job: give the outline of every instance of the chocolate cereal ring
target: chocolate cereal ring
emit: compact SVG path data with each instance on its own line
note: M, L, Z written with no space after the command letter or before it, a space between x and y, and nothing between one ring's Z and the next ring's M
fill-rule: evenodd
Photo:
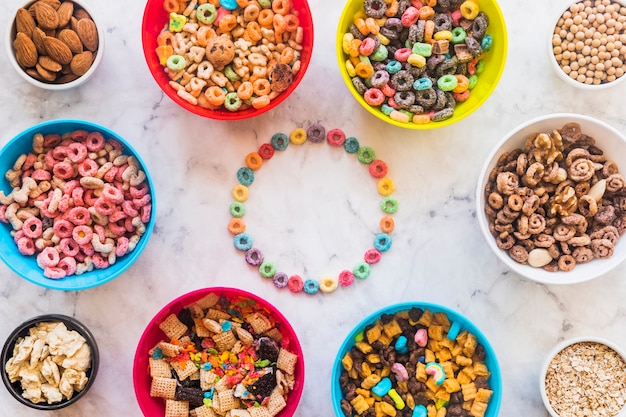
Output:
M322 125L318 124L312 124L307 130L307 136L309 140L310 141L314 143L320 143L324 141L325 137L325 129Z
M382 0L364 0L364 10L366 15L375 19L379 19L384 17L387 10L387 4Z

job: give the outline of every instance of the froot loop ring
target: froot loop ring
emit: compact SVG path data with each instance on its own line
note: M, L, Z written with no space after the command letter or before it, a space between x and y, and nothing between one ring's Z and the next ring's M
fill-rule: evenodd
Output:
M394 231L395 224L392 216L398 209L398 201L391 195L395 188L392 180L387 177L388 168L385 162L376 158L373 148L360 145L356 137L347 137L342 130L336 128L328 131L321 124L312 124L306 129L297 127L290 134L278 133L274 134L269 142L261 145L257 151L249 153L245 158L245 165L237 171L238 182L233 188L231 193L235 201L230 205L229 210L232 217L229 222L228 229L233 236L233 243L236 249L244 253L246 262L252 267L256 268L262 277L273 282L276 289L288 288L291 293L326 294L334 292L337 288L350 286L356 280L364 280L370 275L371 265L378 263L384 253L392 247L392 239L390 235ZM289 275L279 270L274 262L266 259L264 253L254 245L254 241L247 231L243 218L246 212L245 202L249 194L249 188L253 183L257 172L278 152L286 150L290 144L300 145L308 141L314 143L326 142L332 147L338 148L343 147L347 153L353 155L361 164L366 166L370 175L375 181L378 192L382 197L379 203L383 216L379 223L381 231L374 236L370 247L365 252L362 259L355 264L352 269L345 269L336 275L326 274L318 279L308 277L302 278L299 274Z

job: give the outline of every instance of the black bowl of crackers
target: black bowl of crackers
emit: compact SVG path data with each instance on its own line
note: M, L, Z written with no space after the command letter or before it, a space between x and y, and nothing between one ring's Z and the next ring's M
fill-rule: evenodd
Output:
M16 400L28 407L40 410L57 410L75 403L85 396L93 384L97 374L99 365L99 351L95 338L88 328L75 318L60 314L46 314L29 319L18 326L7 338L1 353L3 367L2 379L7 389Z
M136 398L145 417L173 417L229 415L292 417L296 411L304 385L304 362L302 350L295 332L285 317L273 306L256 295L235 288L216 287L196 290L178 297L160 310L147 326L139 341L134 360L133 376Z

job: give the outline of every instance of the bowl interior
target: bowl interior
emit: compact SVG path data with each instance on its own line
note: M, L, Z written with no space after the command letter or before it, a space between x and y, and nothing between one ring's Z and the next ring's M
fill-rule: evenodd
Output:
M568 272L549 272L542 269L520 264L509 257L507 252L498 248L495 239L490 232L484 209L486 202L484 191L490 172L495 166L499 157L502 153L523 147L526 139L530 134L544 132L548 133L570 122L575 122L580 124L582 132L596 139L596 146L603 150L608 159L616 162L622 173L626 171L626 139L614 128L596 119L582 115L565 113L548 115L533 119L517 127L503 137L488 157L482 169L478 182L476 194L478 217L481 230L490 247L498 257L502 261L511 269L525 277L538 282L549 284L573 284L593 279L607 273L621 263L626 257L626 242L623 238L616 243L614 255L608 259L593 260L589 263L577 265L574 269Z
M99 44L98 51L91 66L87 72L78 78L68 83L48 83L40 81L30 76L20 67L15 58L15 50L13 46L13 41L16 35L15 14L15 10L10 23L7 27L7 34L5 40L5 47L10 63L15 70L23 79L40 88L54 91L71 89L80 86L88 80L96 70L101 63L104 52L105 34L104 29L90 8L79 1L73 0L71 1L89 13L97 28ZM31 0L20 7L28 8L38 0Z
M158 326L169 314L177 314L185 307L211 293L225 296L230 300L251 300L267 311L276 322L284 336L290 339L289 350L298 355L298 360L294 371L295 379L295 385L289 395L286 407L278 413L276 417L289 417L294 415L302 394L305 372L302 348L294 330L284 315L272 305L258 296L236 288L214 287L196 290L183 295L170 302L155 315L148 324L139 340L133 364L133 380L136 397L144 416L165 416L165 402L160 398L150 397L151 378L149 371L149 351L159 342L167 338Z
M117 259L116 263L104 269L95 269L80 275L73 275L57 280L44 277L43 271L37 264L35 256L25 256L20 253L10 234L11 228L10 224L0 223L0 244L4 248L0 253L0 258L18 275L33 283L46 288L71 291L91 288L105 283L115 278L131 266L145 248L154 227L155 219L154 211L155 207L154 185L147 169L141 158L128 142L114 132L102 126L91 122L78 120L52 120L35 125L23 131L11 139L0 151L0 172L4 173L11 169L14 163L21 154L32 152L32 139L35 132L44 134L53 133L61 134L79 129L103 133L104 137L113 139L121 143L125 148L123 152L135 156L145 172L152 196L153 213L144 234L133 251ZM0 181L0 186L6 195L12 190L9 182L3 175Z
M337 31L336 42L336 50L340 72L346 85L356 100L373 115L386 122L399 127L421 130L427 130L450 125L468 116L481 106L488 98L496 87L502 75L506 62L508 46L508 40L505 20L497 1L491 0L479 0L479 8L489 16L489 24L487 32L493 36L493 46L483 59L486 63L484 72L480 74L478 83L471 93L469 99L456 105L453 117L439 122L431 122L426 124L404 123L395 121L387 116L378 108L370 106L358 92L353 85L345 65L347 58L342 49L342 39L344 34L348 32L355 13L363 11L363 0L350 0L346 4L340 18Z
M458 322L462 330L466 330L475 335L479 343L483 346L486 353L485 363L491 373L489 381L493 393L489 401L485 417L498 417L502 395L502 382L499 364L495 352L484 334L467 318L455 311L440 305L424 302L407 302L389 306L371 314L360 322L348 335L342 344L335 359L332 371L331 384L331 392L334 411L336 416L344 416L340 404L343 394L339 383L339 379L343 370L341 360L355 343L355 337L369 325L379 319L382 314L391 314L416 308L427 309L434 313L441 312L445 313L451 322Z
M293 9L297 12L300 25L303 29L303 38L301 56L301 66L289 87L276 98L272 100L268 106L258 110L253 108L232 112L224 109L210 110L191 104L178 96L175 90L168 85L170 79L164 71L155 52L157 45L157 37L163 30L169 20L169 14L163 9L163 0L148 0L145 6L142 23L142 40L144 56L150 72L158 85L168 97L185 109L197 115L218 120L238 120L245 119L259 115L271 110L284 101L298 86L305 74L310 62L314 41L314 31L312 17L307 0L293 0Z
M99 352L96 340L90 330L77 320L71 317L60 314L47 314L32 318L23 323L14 330L8 337L3 347L1 357L2 369L2 378L6 387L13 397L23 404L34 409L47 410L54 410L62 408L74 403L87 394L90 388L93 384L97 374L99 365ZM74 394L70 400L65 400L61 402L53 404L41 403L34 403L22 397L22 389L19 381L11 383L5 370L4 366L12 356L14 347L18 338L29 335L29 329L40 323L49 322L59 322L63 322L66 326L68 330L75 330L85 338L91 350L91 365L86 372L88 381L83 390Z

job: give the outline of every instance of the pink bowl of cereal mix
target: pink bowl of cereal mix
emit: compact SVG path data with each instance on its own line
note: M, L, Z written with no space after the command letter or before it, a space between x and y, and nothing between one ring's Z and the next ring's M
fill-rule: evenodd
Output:
M173 417L230 415L235 416L264 417L268 416L289 417L294 415L302 393L304 382L304 362L302 350L295 332L285 317L273 306L256 295L234 288L217 287L197 290L178 297L160 310L147 326L139 341L134 360L133 375L136 398L145 417Z
M508 267L523 276L539 282L551 284L569 284L587 281L607 273L623 262L626 257L626 242L622 237L626 229L626 213L625 208L626 187L623 171L626 166L626 138L614 128L594 118L575 114L552 114L531 120L514 129L497 144L485 163L476 190L477 205L481 230L491 249Z
M275 108L293 92L302 79L308 67L313 47L313 23L307 0L263 0L258 2L249 0L148 0L144 11L142 27L142 40L145 59L156 82L171 99L187 110L204 117L221 120L238 120L253 117Z
M621 0L579 0L568 5L565 10L560 10L555 24L551 29L549 43L549 60L557 75L568 84L578 88L587 89L599 89L615 85L624 80L623 74L626 69L626 35L623 31L626 27L626 3Z
M4 174L0 194L0 241L3 245L0 257L16 274L31 282L47 288L63 290L77 290L89 288L108 282L129 268L145 248L154 226L153 208L155 203L151 179L144 163L127 141L112 131L94 123L77 120L53 120L30 127L13 138L0 150L0 168Z

